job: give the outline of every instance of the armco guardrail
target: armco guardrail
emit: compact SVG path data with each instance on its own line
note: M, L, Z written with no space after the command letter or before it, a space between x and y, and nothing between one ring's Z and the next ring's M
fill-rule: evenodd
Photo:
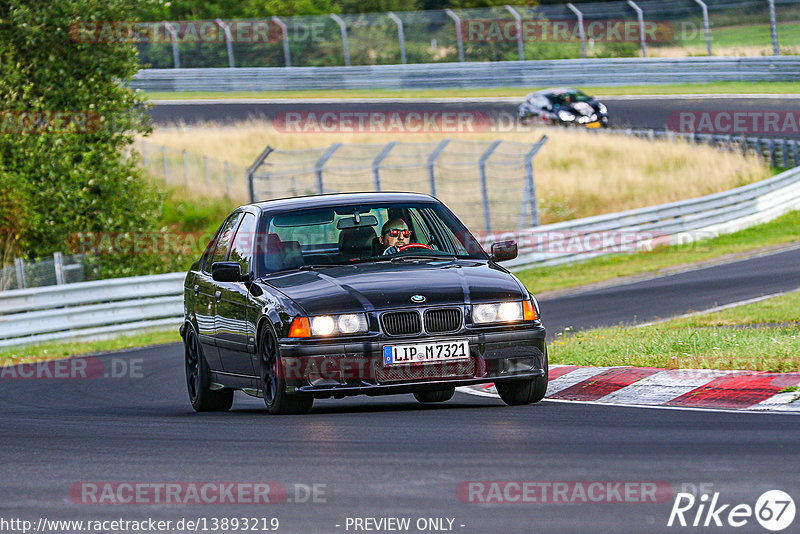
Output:
M604 247L603 234L618 235L623 232L634 238L624 240L628 245L637 246L648 240L667 243L683 242L720 233L730 232L773 219L789 211L800 209L800 166L766 180L721 193L684 201L536 227L518 233L482 236L487 241L516 237L520 243L520 256L506 265L515 269L532 266L572 262L614 252ZM163 326L179 326L183 316L182 282L185 272L159 275L114 279L29 289L0 292L0 347L52 340L91 336ZM571 242L580 242L579 250L572 249Z
M256 68L146 69L139 71L130 83L133 88L151 91L240 91L368 89L410 89L470 87L533 87L545 85L634 85L677 83L706 83L724 81L794 81L800 78L800 56L758 57L626 58L456 63L440 63L337 67L274 67Z
M112 279L30 289L13 290L0 293L0 347L78 337L97 336L109 333L172 325L179 327L183 314L182 282L186 273L171 273L158 275Z
M551 265L582 260L620 251L620 239L627 249L646 248L652 245L684 243L742 229L762 222L766 222L792 210L800 209L800 166L766 180L724 192L689 200L541 226L517 233L484 237L486 241L504 238L516 238L520 246L520 256L506 265L516 269L537 265Z

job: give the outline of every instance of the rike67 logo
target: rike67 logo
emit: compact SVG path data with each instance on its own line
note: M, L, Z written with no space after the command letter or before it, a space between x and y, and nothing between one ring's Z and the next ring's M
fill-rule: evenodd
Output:
M782 490L770 490L758 497L754 506L744 503L734 505L721 502L719 492L715 492L711 495L705 493L697 497L690 493L677 493L669 518L667 526L694 527L718 527L727 526L735 528L747 525L754 519L764 528L771 531L782 531L793 523L796 512L795 504L791 496Z

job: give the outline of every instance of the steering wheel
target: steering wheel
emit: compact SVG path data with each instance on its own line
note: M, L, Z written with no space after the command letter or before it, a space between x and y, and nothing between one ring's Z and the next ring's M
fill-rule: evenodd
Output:
M430 250L435 250L430 246L425 244L419 243L411 243L402 246L398 248L398 251L403 251L411 249L418 248Z

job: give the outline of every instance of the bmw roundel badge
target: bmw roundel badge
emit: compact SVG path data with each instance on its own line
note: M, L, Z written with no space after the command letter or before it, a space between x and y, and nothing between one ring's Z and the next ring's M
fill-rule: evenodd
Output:
M415 295L411 297L411 301L416 303L420 303L425 302L426 298L425 296L419 295Z

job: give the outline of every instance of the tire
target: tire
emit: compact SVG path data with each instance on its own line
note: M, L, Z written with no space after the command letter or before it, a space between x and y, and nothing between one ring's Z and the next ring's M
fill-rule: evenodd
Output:
M454 395L455 391L454 387L449 389L437 391L415 392L414 396L419 403L437 403L449 401Z
M264 402L270 414L274 415L297 414L304 414L311 411L314 399L310 396L293 395L286 393L286 382L277 372L280 367L280 356L276 337L271 327L267 326L262 330L258 347L260 373L259 371L260 386L264 396Z
M549 374L548 354L545 352L543 363L545 375L531 379L519 380L496 383L496 388L499 395L504 402L508 405L526 405L539 402L544 398L547 390Z
M191 404L196 412L227 411L232 407L234 390L227 388L216 390L211 390L209 368L194 330L188 327L184 341L185 351L185 367L188 393Z

